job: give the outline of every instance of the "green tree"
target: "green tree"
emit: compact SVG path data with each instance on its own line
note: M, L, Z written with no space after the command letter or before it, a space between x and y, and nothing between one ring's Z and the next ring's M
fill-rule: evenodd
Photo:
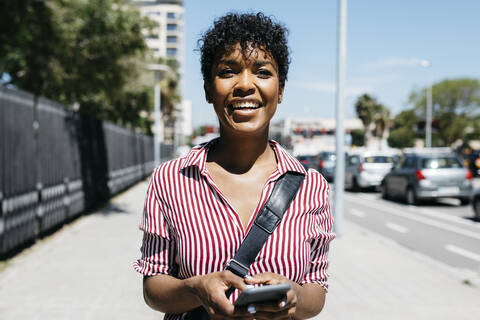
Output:
M10 77L10 83L37 95L43 94L45 88L51 84L57 87L61 79L59 72L61 67L57 58L61 53L64 43L59 31L59 27L55 22L54 13L50 1L25 1L5 0L0 2L0 74L8 73Z
M388 137L387 140L389 146L395 148L400 148L413 147L415 142L415 130L418 122L417 117L413 109L411 110L407 110L400 113L394 118L393 123L393 128Z
M377 104L374 115L373 120L375 127L374 135L379 138L381 139L384 137L385 133L389 128L390 124L390 110L382 105L381 104Z
M362 94L357 100L355 104L355 109L358 117L362 122L365 129L365 142L367 143L372 136L372 132L371 128L372 122L375 126L373 131L373 135L381 139L384 135L384 132L389 128L390 120L390 111L385 106L381 104L373 97L368 94Z
M478 121L477 117L480 111L480 83L478 79L463 78L458 79L446 79L434 84L432 88L432 98L434 130L432 137L432 144L435 146L446 146L450 145L459 139L465 140L472 137L470 133L474 132ZM425 118L426 100L426 88L414 91L410 94L409 101L413 105L420 116Z
M350 134L351 134L352 138L352 145L357 146L364 146L365 144L365 134L364 130L358 129L353 129Z
M153 27L150 21L141 18L137 10L125 4L124 0L59 0L25 1L5 0L0 3L0 73L5 72L11 76L10 83L20 88L71 106L77 106L81 112L136 126L149 117L140 118L141 111L149 112L152 104L152 84L135 84L144 70L145 54L148 50L141 31Z

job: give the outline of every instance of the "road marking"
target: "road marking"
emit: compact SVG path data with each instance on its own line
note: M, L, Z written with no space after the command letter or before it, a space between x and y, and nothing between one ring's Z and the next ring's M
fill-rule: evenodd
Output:
M396 231L400 233L408 233L408 229L407 228L400 225L389 222L388 222L384 225L388 228L392 230Z
M355 209L350 209L349 212L351 214L358 217L363 218L367 215L362 211Z
M441 211L424 208L419 207L412 205L402 205L386 200L388 201L384 201L392 206L392 207L396 207L400 209L406 208L406 210L412 212L416 214L421 214L425 216L432 217L434 218L465 225L469 227L475 228L480 230L480 223L479 223L455 216L453 216ZM359 195L360 198L371 200L371 198L363 195ZM374 199L380 199L380 196Z
M409 213L408 211L404 210L397 210L396 208L392 207L389 208L384 205L378 205L371 202L364 201L366 202L362 202L363 205L371 207L387 213L419 222L435 227L456 233L461 235L480 240L480 233L473 232L441 222L432 220L424 217L418 216L418 214ZM354 204L358 205L358 201Z
M449 251L473 260L480 262L480 255L464 249L453 245L448 244L450 245L445 245L445 249Z

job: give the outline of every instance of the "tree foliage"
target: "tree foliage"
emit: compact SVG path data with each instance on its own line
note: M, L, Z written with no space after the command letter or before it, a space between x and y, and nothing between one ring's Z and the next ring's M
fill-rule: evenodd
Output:
M379 138L383 138L385 131L389 129L390 123L390 113L389 109L379 102L373 97L368 94L362 94L357 100L355 104L355 109L358 117L362 122L364 126L365 130L365 140L368 141L372 135L371 125L374 124L373 135L374 136Z
M146 59L147 47L142 34L142 30L152 28L151 22L140 17L139 12L128 5L122 0L61 0L28 1L4 0L0 4L0 72L10 75L9 84L70 106L78 107L83 112L126 124L148 128L148 117L142 117L142 111L149 113L152 103L152 83L139 81L141 73L146 72L144 65Z
M432 87L433 134L432 135L432 144L435 146L448 146L458 140L472 139L473 138L480 139L480 134L477 134L478 120L480 113L480 83L477 79L463 78L458 79L446 79L436 83ZM426 100L426 87L420 90L414 91L410 94L409 101L415 108L419 118L425 118Z
M413 109L411 110L407 110L400 113L394 118L393 123L393 127L387 139L388 145L394 148L400 148L413 147L415 142L415 133L418 120L416 115Z
M365 134L364 130L358 129L353 129L350 134L351 134L352 138L352 145L355 146L364 146L365 144Z

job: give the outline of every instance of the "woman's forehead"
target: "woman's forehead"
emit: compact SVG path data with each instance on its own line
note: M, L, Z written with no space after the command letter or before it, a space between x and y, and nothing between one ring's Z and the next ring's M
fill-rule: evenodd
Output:
M218 57L217 62L218 63L225 61L235 61L239 62L243 60L248 63L260 60L273 62L276 66L276 61L270 52L262 46L249 45L244 48L238 43L229 47L223 54Z

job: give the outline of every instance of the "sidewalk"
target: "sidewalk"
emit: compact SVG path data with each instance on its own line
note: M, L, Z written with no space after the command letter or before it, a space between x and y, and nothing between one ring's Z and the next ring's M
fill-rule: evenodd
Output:
M147 183L142 182L112 200L111 205L96 213L81 218L41 241L4 264L0 263L0 320L45 319L162 319L161 314L152 311L144 304L141 289L141 276L132 270L132 262L138 255L142 235L138 228ZM393 243L382 237L372 234L350 223L346 223L344 235L334 241L331 247L330 287L325 308L317 319L333 320L380 319L453 319L457 320L478 319L480 314L480 288L461 283L465 276Z

